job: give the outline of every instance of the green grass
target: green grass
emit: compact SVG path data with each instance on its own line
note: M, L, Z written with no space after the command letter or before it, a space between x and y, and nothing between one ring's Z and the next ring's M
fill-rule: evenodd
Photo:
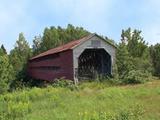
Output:
M109 120L129 120L127 119L136 120L140 119L145 120L160 120L160 81L156 80L158 81L154 81L139 85L114 86L111 86L106 83L98 83L94 82L88 83L83 83L77 88L79 89L71 90L68 88L59 88L49 87L41 89L42 88L32 88L31 90L27 90L19 91L0 96L0 112L0 120L12 119L13 120L20 120L24 119L29 120Z

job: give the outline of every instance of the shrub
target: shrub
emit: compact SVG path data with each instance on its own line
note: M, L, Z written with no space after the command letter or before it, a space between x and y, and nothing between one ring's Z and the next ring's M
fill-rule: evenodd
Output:
M73 81L66 79L60 78L62 79L58 79L54 80L53 84L51 85L54 87L58 87L69 88L71 90L77 90L78 88L74 83Z
M55 87L66 87L70 86L74 84L73 81L61 78L59 79L55 79L52 85Z
M133 84L144 83L149 80L149 79L151 76L151 74L149 72L140 70L133 70L129 71L129 72L126 76L125 74L124 80L122 80L123 83L128 84Z

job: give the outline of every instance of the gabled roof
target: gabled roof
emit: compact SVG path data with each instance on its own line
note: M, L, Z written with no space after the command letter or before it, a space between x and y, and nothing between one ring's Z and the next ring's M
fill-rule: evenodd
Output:
M73 49L83 43L83 42L88 40L94 36L97 36L104 40L104 39L96 34L91 34L89 35L84 37L78 40L75 40L68 43L55 48L49 50L38 55L31 58L30 60L31 60L45 56L57 53L62 52L64 51ZM106 42L111 45L115 47L115 46L110 43L109 42L105 40L105 42Z

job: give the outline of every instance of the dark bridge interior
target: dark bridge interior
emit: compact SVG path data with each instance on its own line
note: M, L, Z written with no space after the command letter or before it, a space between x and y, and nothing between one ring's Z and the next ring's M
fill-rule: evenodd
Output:
M78 63L79 67L78 68L78 75L79 79L96 79L94 78L98 75L111 75L111 56L103 49L85 49L83 53L79 56Z

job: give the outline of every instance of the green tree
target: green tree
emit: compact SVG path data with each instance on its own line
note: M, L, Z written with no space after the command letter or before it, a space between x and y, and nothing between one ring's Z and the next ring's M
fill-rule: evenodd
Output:
M119 75L121 78L125 78L125 77L129 72L133 70L136 71L142 71L143 73L147 73L152 71L151 57L150 56L149 52L149 48L147 44L143 39L141 36L141 31L134 29L136 30L131 30L131 28L126 29L128 30L122 30L121 38L121 42L118 47L117 54L117 66ZM137 72L136 72L134 73L139 73Z
M14 70L18 73L19 72L23 69L23 67L27 62L27 61L31 55L31 50L29 46L29 45L25 39L24 35L22 34L24 33L20 33L19 36L18 40L16 42L15 47L12 51L11 49L10 56L10 61L13 66Z
M9 62L9 60L8 56L4 54L5 55L0 55L0 94L1 94L7 91L8 89L9 91L9 88L12 78L13 69ZM1 48L0 50L2 50Z
M27 72L26 73L27 69L27 64L29 57L30 59L31 54L31 50L28 43L27 42L22 32L21 34L20 32L18 40L16 41L15 48L12 50L11 50L9 58L10 58L10 63L12 64L14 71L15 79L12 84L12 86L17 86L23 84L23 82L24 82L28 81L26 80Z
M7 52L3 44L1 46L1 52L3 52L3 54L7 54Z
M116 58L117 62L116 60L118 71L118 75L119 73L120 78L124 78L128 72L132 70L134 66L133 65L132 58L129 54L128 49L127 51L127 47L124 43L120 43L118 48L117 51Z
M4 55L4 53L2 49L0 47L0 56Z
M40 51L42 39L41 35L37 36L35 36L33 40L32 51L34 56L35 55L36 55L40 53Z
M58 36L57 31L55 27L51 27L49 30L49 28L45 28L43 36L41 46L41 50L40 48L41 52L42 52L52 48L56 47L58 40Z
M40 48L36 50L38 50L39 51L35 54L41 53L39 52L43 52L52 48L54 48L61 45L65 44L73 40L76 40L81 38L89 34L89 32L85 30L81 27L74 27L73 25L69 24L68 24L67 28L63 28L59 26L57 28L52 26L49 28L45 28L42 38L42 41L40 43Z
M160 78L160 44L156 44L155 46L151 46L150 49L150 51L152 62L154 69L154 75L159 76Z
M121 39L122 37L121 41L127 45L127 47L129 54L133 57L143 57L146 53L148 47L146 42L144 40L142 36L141 38L141 32L140 30L136 30L136 29L132 31L131 28L126 29L128 30L122 30Z

